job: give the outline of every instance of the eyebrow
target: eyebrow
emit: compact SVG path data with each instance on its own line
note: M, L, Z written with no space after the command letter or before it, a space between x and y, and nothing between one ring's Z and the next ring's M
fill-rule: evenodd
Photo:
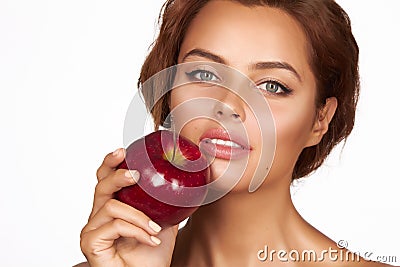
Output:
M259 70L270 69L284 69L289 71L296 76L297 79L301 82L302 82L301 76L299 74L295 69L295 68L288 63L279 61L270 61L266 62L259 62L254 65L251 69Z
M221 57L210 52L205 50L196 48L197 49L193 49L187 53L185 55L182 60L184 62L186 58L190 57L191 56L197 56L201 57L206 58L215 62L226 65L226 61Z
M277 69L282 69L287 70L294 74L299 81L302 82L301 76L299 74L293 66L286 62L278 61L268 61L264 62L258 62L251 65L249 69L254 70ZM182 62L184 62L188 57L193 56L197 56L205 58L215 62L218 63L227 65L225 60L222 57L203 49L196 48L191 50L183 56Z

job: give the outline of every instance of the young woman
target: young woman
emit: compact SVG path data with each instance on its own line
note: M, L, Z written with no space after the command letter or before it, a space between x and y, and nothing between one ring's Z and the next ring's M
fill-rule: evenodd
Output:
M237 70L251 79L268 102L275 122L276 148L273 163L267 177L258 189L249 194L248 187L259 160L262 148L262 134L257 130L255 117L250 108L239 96L228 90L200 90L176 88L161 98L151 110L156 126L162 125L171 111L186 101L202 97L211 98L227 106L215 107L215 121L221 113L229 120L240 121L249 137L248 163L238 183L227 195L198 209L179 232L177 226L162 229L142 212L113 199L113 194L121 188L135 183L141 174L115 169L124 159L124 149L119 149L107 155L97 172L98 182L95 192L93 209L88 222L81 232L81 248L88 261L81 266L313 266L385 266L379 263L366 261L342 250L331 240L305 221L296 210L292 202L289 188L293 180L307 175L319 167L335 145L347 137L352 131L359 87L358 62L358 48L353 36L347 14L332 0L168 0L163 9L160 32L143 66L139 80L140 85L157 73L176 64L200 62L225 65ZM221 127L212 120L196 119L185 124L180 134L199 144L205 132L221 131ZM229 160L217 155L211 166L211 180L217 180L227 168ZM207 69L196 72L198 81L212 80L218 75ZM308 251L314 251L317 258L307 256ZM146 97L147 103L151 103L153 93Z

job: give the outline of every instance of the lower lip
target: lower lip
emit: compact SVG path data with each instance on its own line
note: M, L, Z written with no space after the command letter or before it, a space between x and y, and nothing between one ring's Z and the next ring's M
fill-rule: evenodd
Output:
M243 158L249 155L250 151L250 150L243 148L238 148L226 146L222 145L214 144L206 140L202 140L199 145L201 151L205 153L206 155L211 156L217 158L228 160L234 160Z

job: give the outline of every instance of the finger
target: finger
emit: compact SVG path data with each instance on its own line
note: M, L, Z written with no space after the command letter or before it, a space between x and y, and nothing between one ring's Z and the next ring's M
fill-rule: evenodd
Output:
M179 230L179 224L177 225L171 226L163 228L161 232L157 235L158 238L162 240L175 240Z
M105 204L90 220L83 232L90 231L98 228L116 219L121 219L138 227L141 228L149 234L152 235L157 235L161 231L161 227L150 219L149 217L142 212L126 204L114 199L109 199Z
M117 166L124 160L125 156L125 149L121 148L118 148L113 152L106 155L101 165L98 169L96 174L98 181L102 180L104 178L109 175L112 171L114 171Z
M123 220L119 219L115 219L99 228L82 234L81 239L81 249L85 255L97 255L104 251L111 249L112 254L116 253L115 252L115 248L113 246L115 240L121 237L134 238L139 242L151 246L158 246L161 242L158 238L150 235L142 229L135 226Z
M140 176L139 172L135 170L130 170L120 169L115 171L108 176L102 180L96 185L93 205L92 213L90 217L96 213L108 200L113 198L113 194L118 191L122 188L127 186L134 185L138 181Z

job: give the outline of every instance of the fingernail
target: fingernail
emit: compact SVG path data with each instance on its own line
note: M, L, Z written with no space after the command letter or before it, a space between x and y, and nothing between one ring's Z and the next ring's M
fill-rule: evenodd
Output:
M113 156L117 156L119 154L120 150L119 148L115 150L112 154Z
M161 244L161 240L158 238L154 236L151 236L150 239L153 240L151 241L157 245Z
M153 230L158 233L159 232L160 232L162 228L156 223L153 221L149 221L149 227Z
M134 182L138 182L140 175L138 171L136 170L127 170L125 173L125 177L130 178L132 178Z

